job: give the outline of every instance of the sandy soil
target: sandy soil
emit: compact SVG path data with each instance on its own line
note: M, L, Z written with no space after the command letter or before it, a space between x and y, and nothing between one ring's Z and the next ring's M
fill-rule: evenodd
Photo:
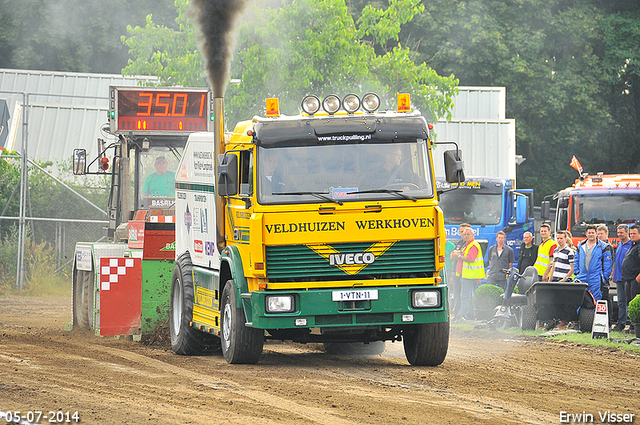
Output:
M430 423L473 424L554 424L562 422L561 412L593 415L593 423L602 423L599 413L632 414L634 423L640 423L640 358L629 353L548 341L540 338L513 338L504 333L485 331L465 331L453 326L448 357L441 366L433 368L411 367L406 360L400 343L388 343L385 354L368 357L343 357L326 354L320 346L268 342L258 365L228 365L220 354L203 357L186 357L174 355L165 343L145 344L124 339L102 338L89 333L64 332L64 324L70 321L70 300L55 298L0 297L0 411L40 411L49 416L51 412L77 412L82 424L324 424L425 424Z

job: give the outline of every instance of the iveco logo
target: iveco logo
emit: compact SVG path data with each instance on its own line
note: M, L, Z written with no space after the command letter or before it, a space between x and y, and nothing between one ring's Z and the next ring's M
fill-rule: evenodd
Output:
M344 265L355 265L353 264L361 265L370 264L374 263L375 259L375 255L371 252L364 252L366 253L332 254L329 255L329 264L337 266Z

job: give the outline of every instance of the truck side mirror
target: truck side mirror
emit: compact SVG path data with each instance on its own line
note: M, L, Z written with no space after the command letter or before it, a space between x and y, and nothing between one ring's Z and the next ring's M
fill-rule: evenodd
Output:
M73 154L73 175L86 175L86 149L74 149Z
M238 174L237 155L226 153L218 155L217 180L217 192L219 196L234 196L238 194Z
M544 222L545 221L549 220L550 216L550 201L544 200L546 201L542 201L541 206L541 218Z
M454 183L461 182L465 181L464 168L464 164L460 157L458 150L449 150L444 152L445 178L448 183Z
M516 195L516 220L517 224L523 224L527 222L528 210L528 204L529 198L526 196Z

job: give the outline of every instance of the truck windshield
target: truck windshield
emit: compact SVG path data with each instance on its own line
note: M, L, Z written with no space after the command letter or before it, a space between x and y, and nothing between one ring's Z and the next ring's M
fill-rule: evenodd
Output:
M434 197L434 193L426 141L420 140L413 143L365 144L353 144L270 148L258 147L258 171L257 175L258 201L262 204L341 202L364 200L393 200L428 198Z
M623 223L633 223L640 220L640 195L594 196L575 195L573 202L574 210L572 227L587 224L604 224L615 225Z
M500 223L502 214L501 201L502 198L500 194L470 193L470 190L458 189L443 194L440 199L440 206L444 213L445 220L445 224L456 225L462 223L467 223L473 225L496 225Z

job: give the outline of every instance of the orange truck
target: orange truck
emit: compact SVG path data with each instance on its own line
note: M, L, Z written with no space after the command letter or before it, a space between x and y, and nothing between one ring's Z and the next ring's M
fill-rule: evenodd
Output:
M587 225L592 224L598 225L605 224L609 229L610 242L616 247L618 242L616 234L616 229L619 224L626 224L630 225L640 222L640 174L604 174L600 172L595 175L583 174L572 186L558 192L554 197L557 201L555 224L555 231L567 230L572 233L574 246L585 239L585 229ZM549 219L549 201L544 201L543 206L543 219Z

